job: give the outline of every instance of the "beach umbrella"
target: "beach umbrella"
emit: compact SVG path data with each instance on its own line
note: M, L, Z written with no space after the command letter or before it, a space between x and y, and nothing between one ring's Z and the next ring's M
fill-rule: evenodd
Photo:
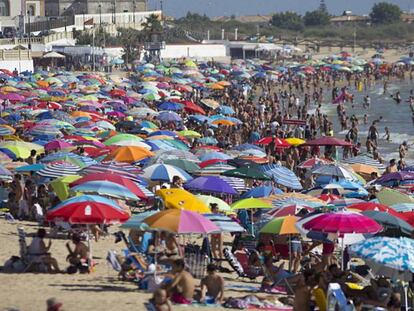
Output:
M298 229L297 231L296 225L295 227L298 218L294 216L285 216L283 217L278 217L273 219L267 223L266 224L260 231L260 233L266 233L278 235L290 235L299 234Z
M13 135L15 133L15 129L7 125L0 125L0 136L4 136Z
M261 166L261 168L267 175L271 176L276 183L295 190L301 190L302 186L298 178L295 174L295 173L285 167L276 165L274 164L269 164Z
M303 144L307 142L306 141L302 139L293 137L294 138L286 138L285 141L289 144L293 146L298 146Z
M130 216L115 202L102 196L92 195L83 195L67 199L49 210L48 211L46 217L48 221L65 221L74 224L109 224L123 222L127 220Z
M105 146L109 146L116 143L126 140L137 141L142 141L143 139L138 136L131 134L118 134L116 135L111 137L107 139L104 143Z
M153 165L146 167L143 171L142 177L153 181L172 182L174 176L179 176L182 180L187 181L191 180L193 178L183 170L177 167L171 165L165 164L153 164Z
M254 198L249 198L245 199L242 199L237 201L231 205L232 210L241 209L257 209L268 208L272 208L272 205L269 203L260 199Z
M406 281L411 281L414 270L414 240L407 238L399 238L379 237L374 237L350 246L348 250L351 255L362 258L372 269L373 273L386 276L395 279Z
M316 217L310 220L303 224L303 228L308 230L329 233L335 233L339 235L350 233L375 233L379 232L382 228L379 224L370 218L361 214L357 213L350 212L344 211L340 211L342 212L337 212L320 214Z
M316 175L333 176L350 180L354 179L351 173L345 167L337 165L329 164L331 165L324 165L314 168L311 172Z
M157 151L155 157L155 162L160 162L164 160L173 160L182 159L196 163L200 162L197 156L190 152L185 150L172 150L170 151Z
M199 170L201 168L194 162L183 159L168 159L161 162L168 165L171 165L179 168L189 173L193 173Z
M252 198L250 197L256 198L267 197L273 194L279 194L283 193L283 191L277 188L270 186L261 186L253 188L246 192L241 195L241 198Z
M138 229L144 231L148 228L148 225L143 222L148 217L153 215L159 211L157 210L150 210L152 211L148 211L133 215L125 222L120 226L120 228L125 229Z
M2 165L0 165L0 180L9 180L9 181L13 179L13 174L7 169Z
M98 163L93 159L91 158L86 156L82 156L71 152L65 152L61 151L59 152L52 153L41 159L42 164L43 163L47 163L59 161L63 161L77 165L81 167L84 167L92 165Z
M121 146L119 147L118 147L107 155L104 160L107 161L113 161L130 163L137 162L149 157L153 156L154 154L146 148L135 146Z
M276 137L264 137L255 142L255 144L262 145L268 145L272 143L274 144L275 148L288 148L292 146L284 139L283 139Z
M129 216L121 207L114 202L100 196L86 195L82 195L64 201L48 211L46 215L46 219L53 222L62 221L68 222L72 224L88 224L88 232L87 236L89 252L89 260L88 265L91 266L92 262L92 252L89 234L89 224L110 224L128 221Z
M157 119L158 119L165 122L171 122L171 121L175 122L179 122L183 119L176 113L171 111L163 111L158 114Z
M51 180L50 184L53 190L61 201L66 200L70 195L70 193L69 184L81 178L81 176L79 175L67 175L69 176L64 176L56 178L52 181Z
M200 102L209 108L214 109L218 109L216 108L220 107L220 105L216 100L212 99L202 99Z
M81 169L81 167L67 162L61 162L63 161L59 162L53 162L49 164L44 168L36 172L39 176L47 178L54 178L71 175L77 175L78 173Z
M122 185L113 182L102 180L98 181L92 181L84 182L71 188L74 191L84 193L96 194L110 197L119 199L130 200L138 200L138 197L131 191L126 187Z
M194 179L186 183L184 187L192 191L196 191L208 193L212 193L231 194L235 195L239 193L227 182L219 177L215 176L202 176Z
M223 175L226 176L236 177L244 179L268 180L272 179L269 175L262 171L259 167L255 166L246 166L234 169L223 172Z
M179 135L182 136L190 138L200 138L201 136L201 134L195 131L189 130L186 130L178 132Z
M414 229L410 224L398 217L390 214L386 212L383 212L372 210L362 212L362 214L374 220L378 223L383 226L384 230L380 233L383 235L398 237L402 235L411 236L414 230Z
M414 203L398 203L400 204L395 204L391 206L390 207L397 212L409 212L414 211Z
M282 217L291 215L294 216L303 211L312 212L314 209L310 207L303 205L295 204L291 204L293 205L288 205L284 206L279 209L273 209L267 212L266 214L273 217Z
M231 212L232 210L230 206L224 201L219 198L209 195L203 195L199 194L195 196L207 206L210 207L210 204L217 204L217 206L220 212Z
M31 165L26 165L16 168L16 172L35 172L40 170L46 167L45 166L44 164L33 164Z
M413 198L407 194L394 189L386 188L382 188L376 195L376 196L380 203L386 205L390 206L395 204L408 203L414 203L414 198Z
M352 204L347 206L348 211L349 210L355 210L363 212L368 211L376 211L385 212L390 214L395 215L398 213L390 207L386 205L375 202L362 202L360 203Z
M71 148L73 147L73 145L63 140L53 140L44 145L45 150L49 151L52 150L58 150L62 149Z
M246 230L241 226L233 219L227 216L219 214L204 214L203 216L212 222L219 228L222 233L228 232L232 233L241 232L245 232Z
M391 182L398 182L408 180L414 180L414 172L404 171L398 171L400 172L395 172L382 175L381 177L374 181L378 184L383 184Z
M185 210L174 209L171 209L159 212L143 220L149 227L149 229L156 230L166 231L178 234L207 234L215 232L219 232L220 230L216 225L209 220L203 216L197 213Z
M353 145L349 142L344 141L344 140L329 136L325 136L312 140L306 142L306 145L311 146L351 146Z
M199 158L202 162L213 159L217 159L226 160L232 159L232 157L226 154L221 152L213 151L214 152L209 152L202 154Z
M143 192L137 183L115 172L108 171L105 173L91 173L81 178L70 184L71 187L77 186L82 184L86 182L97 181L108 181L125 187L134 194L141 199L148 199L147 195Z
M311 169L317 166L327 164L332 163L332 161L324 158L312 158L301 162L298 166L299 168L306 169Z
M210 208L202 201L197 198L196 196L185 190L176 188L169 189L159 189L156 193L163 201L166 208L171 208L176 209L187 210L203 214L211 212Z

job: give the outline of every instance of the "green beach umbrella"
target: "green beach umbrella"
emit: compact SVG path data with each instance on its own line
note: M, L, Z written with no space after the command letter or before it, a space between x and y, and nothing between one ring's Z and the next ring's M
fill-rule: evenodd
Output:
M104 142L105 146L109 146L115 143L125 140L130 140L143 141L143 139L135 135L131 134L118 134L116 135L111 137Z
M236 202L231 205L231 207L233 210L238 209L255 209L268 208L272 208L272 206L271 204L259 199L255 198L250 198L246 199L243 199Z
M226 171L221 175L227 176L240 178L245 179L269 180L271 180L271 177L266 174L257 167L255 166L244 166L239 168Z
M200 168L196 163L183 159L170 159L168 160L163 161L164 164L167 164L175 166L180 168L188 172L188 173L192 173L201 169Z
M230 206L224 201L219 198L213 196L207 195L199 195L201 194L195 196L200 200L206 204L204 205L210 206L211 203L213 203L217 204L219 211L224 212L232 212L232 210Z

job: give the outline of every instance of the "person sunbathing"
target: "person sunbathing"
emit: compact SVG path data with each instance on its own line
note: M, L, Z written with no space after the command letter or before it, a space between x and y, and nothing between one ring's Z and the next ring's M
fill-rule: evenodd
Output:
M27 247L27 252L29 256L41 256L41 261L47 266L49 271L53 273L57 273L61 272L56 259L52 257L49 251L52 243L50 239L47 247L43 239L46 237L46 229L39 229L36 236L32 240L31 244Z
M216 273L217 267L213 264L209 264L207 267L207 276L202 279L200 284L201 290L200 302L213 303L222 303L224 294L224 280L221 276Z
M87 246L83 243L82 243L79 235L73 235L72 238L72 242L75 246L74 250L71 249L70 244L68 241L66 244L69 254L66 259L71 264L75 266L79 266L88 261L89 254L89 250Z
M194 295L195 285L194 279L190 273L184 270L185 264L183 259L178 259L173 262L172 267L172 271L174 275L173 279L167 286L167 291L169 295L172 302L178 304L191 304Z

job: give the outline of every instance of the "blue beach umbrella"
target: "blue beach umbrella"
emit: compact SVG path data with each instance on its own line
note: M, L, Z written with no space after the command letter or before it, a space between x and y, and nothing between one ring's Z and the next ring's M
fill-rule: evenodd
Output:
M78 192L96 194L116 198L123 199L136 200L140 200L137 196L126 187L116 183L108 181L89 181L76 186L72 188L73 191Z
M241 195L241 197L242 199L247 198L255 198L266 197L275 194L282 194L283 192L282 190L269 186L258 186L260 187L253 188Z

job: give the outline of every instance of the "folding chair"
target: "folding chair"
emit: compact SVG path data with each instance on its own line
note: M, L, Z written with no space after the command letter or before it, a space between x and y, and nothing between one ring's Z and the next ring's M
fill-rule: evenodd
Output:
M26 272L30 269L35 265L39 265L44 263L43 262L44 255L32 255L27 252L26 233L24 228L23 227L19 227L18 229L18 233L20 250L20 256L22 260L26 265L26 269L22 272Z
M208 262L208 256L199 252L200 253L186 253L184 259L187 270L192 274L194 278L200 279L204 277L205 275L206 269Z
M339 284L337 283L330 283L328 289L327 299L328 303L327 311L350 311L354 310L354 307L352 303L348 301L346 297Z
M245 278L254 279L257 277L255 276L253 277L248 275L245 271L243 267L235 256L231 252L228 248L224 248L223 251L224 256L227 261L232 268L237 274L239 278Z

